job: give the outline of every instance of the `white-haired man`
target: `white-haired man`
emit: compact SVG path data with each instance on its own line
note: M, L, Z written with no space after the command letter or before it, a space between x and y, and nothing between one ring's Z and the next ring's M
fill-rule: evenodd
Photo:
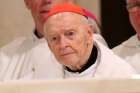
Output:
M94 30L95 30L93 25L90 25L86 15L81 8L75 5L66 3L64 4L57 5L52 8L48 14L44 15L44 22L45 20L44 29L44 37L46 38L49 47L60 64L62 64L64 70L63 74L63 78L82 78L80 77L87 78L91 77L100 78L129 78L133 75L137 73L136 72L129 64L122 60L111 52L111 51L100 42L94 38Z

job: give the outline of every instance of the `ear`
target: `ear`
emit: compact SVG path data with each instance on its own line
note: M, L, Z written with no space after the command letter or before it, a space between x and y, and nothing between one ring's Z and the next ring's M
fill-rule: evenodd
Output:
M91 37L92 39L93 33L93 26L89 25L87 28L88 33L89 37Z
M24 0L26 6L29 10L31 7L31 0Z
M53 50L50 44L47 39L46 39L48 46L52 53L53 53Z
M93 40L93 31L91 26L87 26L87 35L86 33L87 37L86 35L87 39L87 46L91 45Z

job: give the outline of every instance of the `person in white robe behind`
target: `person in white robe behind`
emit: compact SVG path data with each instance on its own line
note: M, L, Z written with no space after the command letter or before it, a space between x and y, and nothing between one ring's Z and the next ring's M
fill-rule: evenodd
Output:
M124 59L136 69L139 74L140 74L140 0L126 0L127 8L129 15L130 21L133 27L136 32L137 33L128 39L128 40L123 42L123 43L119 45L114 48L113 47L113 52L119 56L120 57Z

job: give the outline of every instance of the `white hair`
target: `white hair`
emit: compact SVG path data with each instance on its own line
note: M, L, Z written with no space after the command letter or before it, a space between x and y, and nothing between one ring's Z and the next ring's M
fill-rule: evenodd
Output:
M106 42L101 33L100 27L97 21L88 17L89 18L84 17L83 16L82 21L90 26L91 26L92 29L94 34L94 39L95 39L103 44L108 47L108 46Z
M102 34L101 33L100 27L97 21L88 17L88 21L90 26L92 26L94 33L98 34Z
M91 27L93 31L94 35L94 39L98 40L100 42L106 46L108 47L108 45L104 38L103 37L101 32L100 27L97 21L93 19L88 17L87 20L88 23Z

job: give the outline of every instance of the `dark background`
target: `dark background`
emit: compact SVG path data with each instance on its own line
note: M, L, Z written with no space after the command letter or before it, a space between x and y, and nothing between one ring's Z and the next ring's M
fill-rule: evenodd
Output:
M112 48L116 46L126 40L131 36L134 34L135 34L135 32L131 25L129 21L127 9L126 11L126 5L125 0L101 0L101 14L102 32L103 36L107 42L110 48Z

